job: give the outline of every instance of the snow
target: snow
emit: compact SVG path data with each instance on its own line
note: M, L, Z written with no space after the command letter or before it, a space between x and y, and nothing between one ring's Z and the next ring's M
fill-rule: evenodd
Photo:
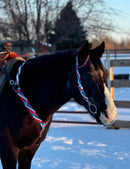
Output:
M101 125L92 125L70 124L52 123L49 131L45 140L41 145L34 157L32 163L32 169L65 169L63 168L70 169L130 169L130 129L108 129ZM54 120L68 120L91 121L95 121L90 115L86 114L60 114L58 113L54 115ZM115 90L115 100L125 100L130 101L130 88L119 88ZM81 110L86 111L83 107L73 102L72 103L68 102L60 110L72 110L79 111ZM122 120L130 120L130 109L123 109L119 108L118 111L118 115L117 119ZM1 164L0 169L2 169Z
M42 144L39 150L36 154L33 160L32 165L32 169L37 169L41 168L50 169L64 169L62 168L71 169L126 169L130 167L130 152L129 150L130 144L129 140L130 134L129 130L125 129L125 130L119 129L121 130L111 130L107 129L102 126L93 126L89 125L85 126L64 126L52 125L46 139Z

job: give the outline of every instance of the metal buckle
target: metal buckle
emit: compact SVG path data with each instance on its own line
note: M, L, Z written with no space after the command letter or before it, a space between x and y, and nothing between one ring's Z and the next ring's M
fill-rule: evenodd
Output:
M13 86L14 84L14 80L10 79L12 80L9 80L10 85Z
M88 106L90 113L95 114L93 115L97 114L97 107L88 100L87 103L88 101L88 103L89 108Z

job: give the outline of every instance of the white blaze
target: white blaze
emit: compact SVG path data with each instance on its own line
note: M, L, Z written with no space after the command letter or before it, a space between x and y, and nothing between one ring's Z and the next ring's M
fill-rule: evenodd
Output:
M104 116L106 115L104 115L102 111L100 118L100 119L104 125L107 125L112 123L115 122L117 115L117 110L112 97L108 89L104 83L104 88L105 100L107 107L106 111L107 113L108 118Z

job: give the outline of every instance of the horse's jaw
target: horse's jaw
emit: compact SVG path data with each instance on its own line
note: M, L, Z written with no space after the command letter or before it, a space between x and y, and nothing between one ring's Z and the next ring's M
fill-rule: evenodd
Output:
M107 107L106 112L108 117L108 119L102 111L100 117L101 122L105 125L109 125L115 122L117 115L117 110L112 97L108 89L104 83L104 88L105 100Z

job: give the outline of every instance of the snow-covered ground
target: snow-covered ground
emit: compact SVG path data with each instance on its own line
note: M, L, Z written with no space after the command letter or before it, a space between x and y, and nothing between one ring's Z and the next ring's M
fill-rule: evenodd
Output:
M39 168L48 169L65 169L63 168L70 169L130 169L130 142L129 140L130 136L130 132L128 129L112 130L106 129L102 126L93 126L89 125L85 126L64 126L52 125L49 132L45 142L41 146L39 150L35 156L32 163L32 169L41 169Z
M41 145L39 149L33 159L32 164L32 169L42 169L40 168L47 169L130 169L130 129L121 129L115 130L107 129L101 125L86 125L74 124L76 125L68 124L60 124L52 123L52 124L48 133L45 141ZM89 115L69 114L54 114L54 120L67 120L94 121ZM115 90L115 100L126 100L130 101L130 88L119 88ZM123 120L130 120L130 109L118 109L118 119ZM84 110L84 108L77 104L72 102L73 103L68 103L64 105L61 109L68 110L74 110L78 111L80 110ZM124 68L125 72L127 68ZM1 164L0 169L2 169ZM130 70L126 71L130 72Z

